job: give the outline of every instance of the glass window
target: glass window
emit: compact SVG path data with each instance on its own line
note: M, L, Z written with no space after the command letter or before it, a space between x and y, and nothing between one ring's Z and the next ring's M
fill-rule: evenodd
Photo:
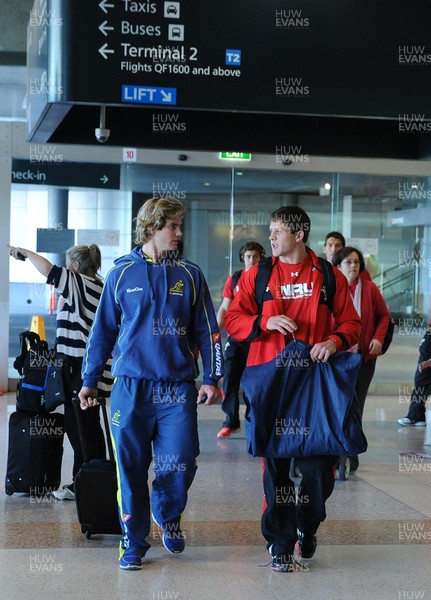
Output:
M322 255L325 236L329 231L338 230L345 236L347 243L361 249L373 281L378 285L397 325L394 341L388 355L379 359L372 389L393 394L394 381L411 382L417 362L419 342L425 329L430 301L431 275L431 214L429 180L423 177L281 170L258 170L234 166L220 169L171 166L126 164L122 173L123 192L102 192L98 190L70 190L67 199L67 227L75 231L75 243L99 243L102 251L102 274L106 274L116 257L128 252L133 245L133 219L143 202L154 195L181 200L187 209L184 224L184 255L201 267L207 279L215 308L219 307L223 286L229 274L243 267L239 257L239 249L247 241L258 241L270 255L268 231L270 213L280 206L292 204L304 208L310 215L312 223L309 246ZM54 332L55 320L50 291L43 278L30 265L11 262L11 346L16 347L19 331L28 328L30 315L45 314L50 329ZM36 190L14 185L12 196L11 244L37 248L37 229L52 227L48 190ZM390 356L403 355L401 370L394 374Z

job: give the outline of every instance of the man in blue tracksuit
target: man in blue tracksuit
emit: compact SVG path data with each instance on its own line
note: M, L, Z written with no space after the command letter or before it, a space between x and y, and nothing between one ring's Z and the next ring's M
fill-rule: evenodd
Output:
M197 403L211 404L219 398L218 381L223 374L223 358L215 314L205 279L199 267L181 257L178 248L182 235L182 222L185 210L181 203L172 199L152 198L141 207L136 220L135 240L138 245L130 254L118 259L107 276L97 312L89 337L83 364L83 387L79 394L82 410L97 404L97 384L106 361L113 351L112 371L115 381L111 397L112 433L117 463L119 486L118 500L123 533L120 549L120 569L139 570L150 544L145 540L150 530L150 511L154 520L163 530L162 540L168 552L177 553L184 551L184 538L180 526L181 515L186 505L188 490L194 478L199 447L197 428ZM200 351L203 364L203 383L198 393L194 382L198 375L197 356ZM155 476L150 500L148 485L148 469L153 459Z

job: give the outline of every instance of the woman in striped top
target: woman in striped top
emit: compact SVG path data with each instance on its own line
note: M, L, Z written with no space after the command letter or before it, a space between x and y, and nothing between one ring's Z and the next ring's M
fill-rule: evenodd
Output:
M61 267L54 265L44 257L27 249L9 246L10 254L16 258L28 258L38 271L47 278L46 284L52 284L58 294L56 344L58 364L62 364L62 374L64 393L65 430L74 451L73 480L83 461L82 452L72 398L77 395L82 386L81 374L82 360L88 336L102 292L103 284L98 274L101 264L101 254L98 246L94 244L90 246L73 246L66 251L66 267ZM85 438L87 442L89 458L105 458L105 444L103 432L100 423L99 406L87 411L82 411ZM63 490L54 493L55 497L61 500L65 499L74 500L73 483L63 486ZM109 396L110 383L109 374L100 383L100 395Z

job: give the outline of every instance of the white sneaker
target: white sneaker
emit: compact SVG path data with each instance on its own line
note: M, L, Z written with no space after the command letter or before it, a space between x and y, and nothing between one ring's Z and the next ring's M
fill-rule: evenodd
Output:
M73 501L75 500L75 496L74 492L72 492L68 486L63 486L63 489L52 492L52 494L57 500L62 501L66 500Z
M421 427L425 427L426 425L426 421L416 421L412 420L407 417L405 417L397 420L398 423L403 426L410 427L408 426Z

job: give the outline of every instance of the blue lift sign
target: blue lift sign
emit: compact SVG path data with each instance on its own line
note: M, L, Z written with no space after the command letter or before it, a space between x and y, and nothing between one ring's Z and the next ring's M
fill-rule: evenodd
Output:
M122 102L133 103L167 105L176 105L176 97L177 89L175 88L142 86L138 85L122 85Z

